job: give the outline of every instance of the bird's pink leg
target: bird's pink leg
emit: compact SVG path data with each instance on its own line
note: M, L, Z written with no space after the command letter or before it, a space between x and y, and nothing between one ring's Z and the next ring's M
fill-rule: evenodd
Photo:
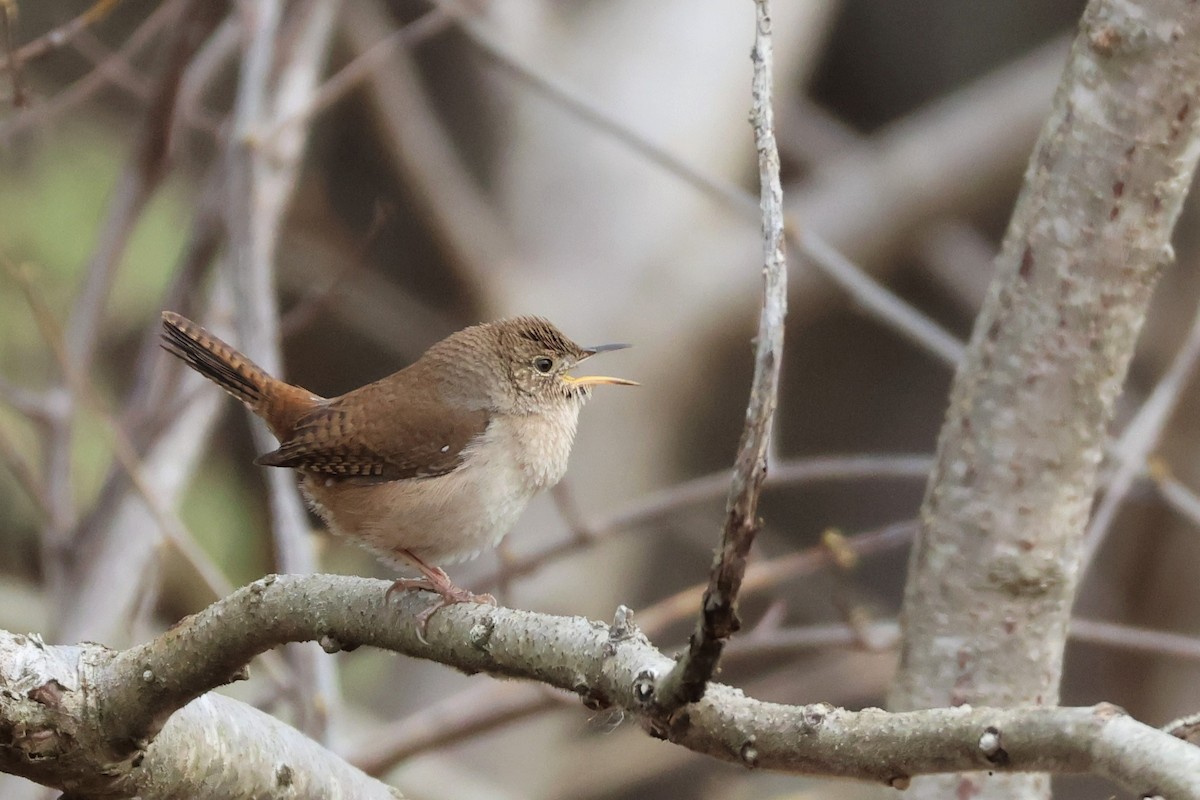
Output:
M440 596L440 600L436 601L417 615L418 631L423 641L429 617L436 611L445 606L460 603L476 603L496 605L496 599L491 594L475 594L454 585L445 571L438 567L430 565L407 550L400 550L399 555L412 563L425 577L415 579L405 578L397 579L386 592L385 601L390 601L392 594L397 591L418 590L432 591Z

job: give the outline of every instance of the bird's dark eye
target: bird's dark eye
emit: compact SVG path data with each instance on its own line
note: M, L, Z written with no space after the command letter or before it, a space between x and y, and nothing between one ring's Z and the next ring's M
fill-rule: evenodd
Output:
M539 357L532 362L537 371L543 374L547 374L551 372L554 366L554 361L548 357Z

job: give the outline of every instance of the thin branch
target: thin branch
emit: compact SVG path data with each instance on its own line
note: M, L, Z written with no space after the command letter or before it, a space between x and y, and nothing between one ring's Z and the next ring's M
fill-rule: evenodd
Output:
M12 101L13 105L19 108L27 104L20 66L20 59L15 48L15 29L17 24L18 10L16 0L0 0L0 25L3 29L3 44L6 56L5 63L13 65L11 69Z
M51 312L28 275L7 262L3 262L6 269L25 295L43 339L47 344L65 379L74 402L96 414L106 431L117 462L126 473L165 538L179 551L216 598L229 594L234 587L205 552L199 548L179 516L158 497L146 475L136 450L121 425L104 405L86 373L71 363L62 334Z
M238 342L247 355L272 374L282 374L275 267L278 239L299 173L308 134L308 125L283 126L270 138L265 135L310 106L325 59L339 4L325 0L309 0L285 10L281 0L261 0L243 5L241 17L245 29L242 66L227 159L225 224L229 239L228 266L234 287L235 324ZM317 563L304 505L292 474L283 470L268 470L265 476L271 513L271 529L277 563L284 572L315 572ZM306 732L321 740L328 735L328 708L336 702L337 685L331 660L324 658L317 647L290 647L286 653L300 681L297 694ZM261 422L252 418L251 425L258 450L272 450L275 443Z
M748 219L760 221L760 211L754 196L737 185L697 168L669 150L651 141L576 89L531 67L497 41L459 0L432 0L440 8L451 14L466 37L492 64L537 94L646 159L650 163L693 187L701 194Z
M508 682L485 682L440 700L396 722L374 731L353 750L350 759L354 765L369 775L380 777L403 761L425 752L443 747L549 710L564 707L568 699L575 700L575 695L562 695L541 686Z
M265 137L272 138L288 127L309 123L314 117L330 107L386 66L388 60L398 47L412 47L424 42L446 30L452 21L451 17L438 7L433 7L416 19L400 27L391 34L363 51L318 87L305 106L294 111L287 117L276 121Z
M736 657L744 661L790 655L803 651L833 647L855 647L871 650L890 650L898 644L900 632L898 624L894 621L882 621L869 624L866 629L843 622L826 623L776 629L760 633L756 631L731 643L726 655L730 662Z
M610 135L619 142L726 208L748 220L760 221L759 208L752 195L734 184L704 172L651 141L575 90L531 68L499 44L466 12L459 11L457 3L446 0L434 0L454 15L461 30L474 45L497 66L526 86L590 125ZM855 304L878 317L880 321L950 366L957 365L963 351L963 344L928 316L892 292L830 245L816 233L789 223L785 233L788 244L810 261L845 292Z
M796 652L829 647L866 647L870 649L892 649L900 643L900 630L897 621L882 621L869 624L865 641L861 630L856 626L842 622L776 629L760 633L756 630L732 642L726 652L727 660L732 661L735 655L742 660L772 656L790 655ZM1069 635L1071 642L1099 645L1115 649L1196 662L1200 660L1200 638L1187 635L1098 620L1076 618L1071 621Z
M1070 637L1073 641L1104 645L1125 650L1200 662L1200 638L1163 631L1152 630L1113 622L1075 618L1070 622Z
M84 269L83 284L73 304L63 336L64 370L80 376L88 375L100 336L100 328L121 259L137 219L166 173L170 123L181 76L191 55L223 14L224 3L191 0L172 36L164 46L166 65L158 80L154 98L144 114L129 160L114 191L94 249ZM71 450L74 434L71 410L49 430L45 446L45 480L56 514L44 528L43 545L52 590L57 595L62 588L60 560L71 543L68 537L76 517Z
M0 375L0 402L32 421L42 424L51 423L57 414L50 409L53 405L52 392L36 391L15 384Z
M597 532L587 519L582 510L576 497L569 479L565 479L551 488L551 494L557 511L571 535L573 540L583 546L590 544L592 539L596 537Z
M84 31L74 42L74 49L94 64L96 68L102 68L106 70L113 86L124 90L139 100L148 101L153 98L153 81L141 73L128 61L113 58L114 52L89 31ZM201 108L187 105L185 93L188 77L197 62L198 54L187 67L179 90L173 122L173 131L167 135L172 142L178 139L178 131L182 128L207 134L214 138L219 131L222 120L218 115ZM215 37L209 36L210 44Z
M212 559L196 542L173 508L159 494L135 448L125 431L104 405L87 374L78 371L70 365L58 324L31 279L19 269L4 261L6 268L25 294L40 332L67 382L67 387L76 403L96 414L109 437L116 462L125 473L162 537L156 544L156 550L163 542L172 545L216 598L230 593L234 588ZM282 666L277 656L272 653L263 658L269 677L277 684L282 683ZM137 574L145 592L154 593L159 589L151 575ZM136 614L136 608L147 602L144 596L141 604L135 604L130 614ZM180 454L176 450L173 455L178 462ZM79 624L80 620L72 617L71 623ZM112 593L109 587L105 594Z
M1181 482L1172 474L1168 465L1162 459L1152 458L1148 464L1149 473L1161 496L1175 512L1191 522L1195 526L1200 527L1200 496Z
M31 108L0 124L0 144L8 145L19 133L41 125L47 125L71 108L90 97L103 86L114 80L115 65L126 63L150 44L167 27L178 22L189 0L166 0L153 11L122 43L118 49L110 58L41 105Z
M777 558L753 563L747 568L741 588L743 594L756 594L775 588L784 581L812 574L818 570L835 562L835 555L822 543ZM639 627L650 636L657 636L671 625L684 620L694 612L697 601L701 599L708 584L695 584L657 601L652 605L640 611L637 616ZM871 555L896 549L911 542L918 524L910 519L845 538L842 545L859 557Z
M65 337L66 352L73 367L84 372L88 371L99 338L98 333L107 301L125 245L144 206L166 173L172 122L181 79L190 59L224 15L224 3L201 0L192 0L183 18L165 48L166 64L158 81L154 98L147 109L129 163L120 180L92 256L84 269L85 283L73 307Z
M1069 49L1069 36L1060 36L1049 41L864 136L833 160L822 160L790 194L789 211L856 263L870 265L876 278L905 261L905 253L937 217L974 215L994 202L996 188L1018 179L1027 161L1029 152L1044 122ZM794 135L807 147L811 123ZM803 291L811 305L813 291Z
M116 645L128 640L129 632L121 622L134 608L142 577L160 551L159 528L120 464L113 461L92 506L77 523L70 536L72 553L67 590L62 598L61 632L71 632L73 638L103 641ZM135 446L145 475L152 483L153 492L166 506L174 508L199 462L214 425L227 406L216 397L194 391L199 382L174 380L181 373L170 369L159 345L158 318L144 331L133 374L132 386L122 405L120 425ZM204 190L198 199L192 226L159 307L187 311L206 293L200 289L222 235L215 216L214 170L210 169ZM227 282L219 278L212 283L212 294L220 298L228 295ZM181 587L174 584L167 588L173 592Z
M964 344L921 311L900 298L812 231L805 229L790 221L788 226L789 240L801 253L848 294L858 304L905 338L923 348L949 366L956 367L962 359L965 349Z
M728 496L730 476L729 470L721 470L650 494L608 516L580 523L589 534L585 537L574 535L504 567L507 578L515 578L530 574L553 562L585 550L616 534L637 530L638 526L691 506ZM764 490L828 481L897 478L926 479L934 463L931 455L890 455L878 454L853 456L820 456L791 459L772 464L765 477ZM484 588L494 586L500 575L494 574L479 582Z
M0 71L10 71L14 73L14 77L21 66L67 44L91 25L105 18L122 0L97 0L94 4L78 16L22 46L0 62Z
M240 32L235 15L228 15L217 27L204 45L196 53L182 78L177 104L176 125L187 124L195 127L198 122L206 131L211 126L213 133L221 134L225 117L224 112L218 115L207 110L204 104L204 97L221 76L224 68L234 63L239 50Z
M773 58L769 0L756 0L756 30L751 58L754 68L751 119L758 156L764 255L764 292L757 337L754 378L728 499L726 521L697 624L685 654L659 685L655 700L667 713L702 698L716 668L725 642L740 626L736 606L750 548L760 525L757 515L758 501L767 469L767 451L776 403L782 362L787 290L783 206L779 159L774 133L773 102Z
M308 291L285 313L281 314L279 321L279 336L285 339L308 326L318 315L334 302L347 283L353 279L354 275L365 267L371 249L385 225L394 214L395 210L392 206L377 201L371 222L353 258L347 259L340 269L331 272L322 286L310 281Z
M53 519L54 511L49 494L40 479L34 466L9 437L2 427L0 429L0 461L3 461L17 482L45 520Z
M453 267L467 277L462 283L473 291L486 292L492 284L496 268L514 255L514 245L505 223L451 143L453 137L449 135L423 85L420 69L407 48L387 47L388 67L370 73L370 98L382 130L388 157L429 220L432 233ZM365 54L378 46L383 33L396 27L384 3L359 1L347 3L341 24L355 52ZM490 297L472 296L478 306L494 305Z

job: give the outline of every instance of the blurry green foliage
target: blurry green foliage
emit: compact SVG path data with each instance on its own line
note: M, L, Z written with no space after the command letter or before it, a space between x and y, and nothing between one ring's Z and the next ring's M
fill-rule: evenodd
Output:
M268 547L267 521L261 512L262 482L244 480L245 472L231 468L226 454L212 455L193 477L180 511L183 520L197 541L234 585L241 585L257 579L270 570L270 555Z
M104 127L75 124L40 132L38 142L11 152L0 167L0 252L8 259L30 266L44 299L63 324L107 214L107 206L131 150L131 141ZM132 232L107 309L103 337L110 341L114 335L143 326L157 311L158 298L172 273L186 232L190 201L187 181L175 175L159 187ZM47 349L29 315L27 305L18 288L7 279L0 281L0 368L9 379L20 382L49 380L56 372Z
M114 130L82 121L37 132L38 138L8 152L0 163L0 256L26 268L60 328L65 327L112 198L131 153L132 141ZM159 187L132 230L105 313L96 363L89 377L105 406L115 414L121 401L112 391L118 371L132 367L111 352L157 318L161 294L172 276L189 225L192 188L186 176L174 175ZM199 541L236 583L259 576L266 560L260 524L252 524L253 487L242 486L237 471L210 467L200 471L186 501L183 513ZM58 383L60 374L50 348L38 330L23 292L10 278L0 273L0 374L13 385L39 389ZM86 511L112 462L111 435L97 415L85 409L77 415L73 454L75 489L80 508ZM33 505L24 501L0 507L0 546L8 537L32 535L37 522ZM40 454L35 429L19 416L0 407L0 426L35 464ZM0 499L23 494L6 469L0 468Z

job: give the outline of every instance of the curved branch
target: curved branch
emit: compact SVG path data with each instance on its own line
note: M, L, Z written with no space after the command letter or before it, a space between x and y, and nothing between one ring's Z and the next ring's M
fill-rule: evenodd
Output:
M366 644L444 663L460 670L535 680L580 694L590 707L613 704L640 718L651 733L701 753L753 767L902 784L912 775L959 770L1090 772L1110 779L1133 791L1200 800L1200 749L1134 721L1109 705L1094 708L942 709L891 714L874 708L856 713L825 705L788 706L756 701L729 687L711 683L704 699L667 719L648 704L656 677L665 674L673 664L623 617L615 627L585 619L466 604L443 608L431 617L423 642L414 619L428 601L422 593L409 592L390 603L384 598L389 582L345 576L267 576L187 619L149 643L116 654L91 645L86 692L62 687L56 706L87 703L95 735L104 735L112 762L137 763L142 750L152 759L160 741L147 745L174 711L236 675L253 655L284 642L318 639L327 650ZM4 701L0 698L0 730L8 723ZM66 649L40 647L43 659ZM0 765L9 769L7 751L0 750Z

